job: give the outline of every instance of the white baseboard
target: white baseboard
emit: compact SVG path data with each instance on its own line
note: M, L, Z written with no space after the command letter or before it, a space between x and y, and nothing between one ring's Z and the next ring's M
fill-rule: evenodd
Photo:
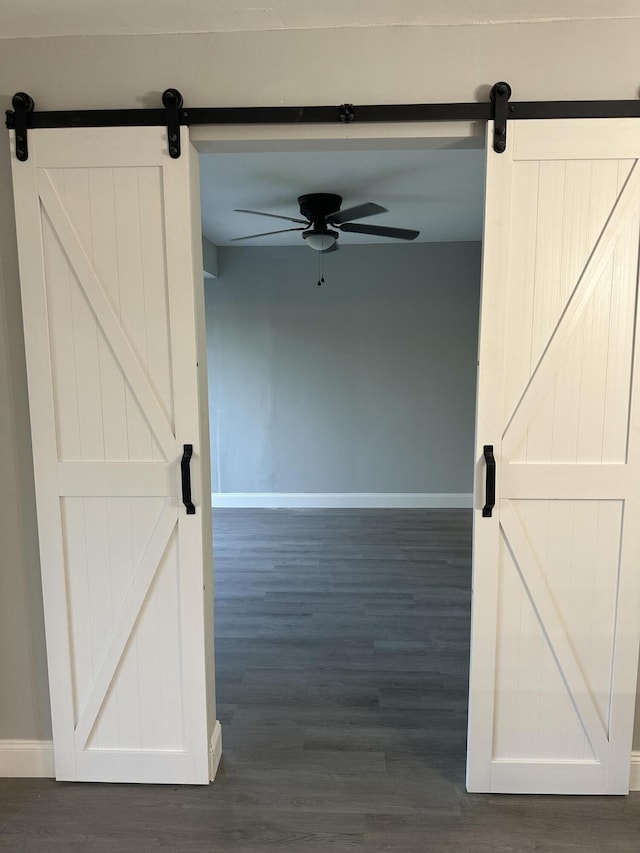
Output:
M630 789L632 791L640 791L640 751L634 751L631 756Z
M19 740L8 739L0 741L0 777L55 777L53 746L52 741L42 740Z
M53 747L52 741L34 740L0 740L0 777L32 777L55 778ZM220 723L216 721L210 745L209 756L211 782L215 778L222 754L222 735ZM640 791L640 751L634 751L631 756L630 781L629 786L631 791Z
M216 720L213 733L211 739L209 749L209 775L210 781L214 781L222 755L222 739L221 726L220 722Z
M473 496L469 493L211 493L212 508L471 508L473 504Z

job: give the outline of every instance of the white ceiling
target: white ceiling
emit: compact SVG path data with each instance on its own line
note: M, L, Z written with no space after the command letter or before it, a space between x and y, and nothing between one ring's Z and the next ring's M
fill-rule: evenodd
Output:
M481 240L484 173L484 151L476 149L456 150L386 150L207 154L200 157L203 234L216 245L228 245L231 238L296 226L288 221L234 212L237 207L296 217L300 217L297 196L311 192L332 192L343 196L343 209L368 201L375 202L388 209L388 213L366 218L366 223L421 230L417 242L472 241ZM239 246L262 245L303 245L301 232L290 232L231 244ZM395 243L400 241L342 232L339 245L376 242Z
M393 0L324 0L317 2L294 0L272 0L268 3L257 3L253 0L198 0L180 2L174 0L0 0L0 37L7 38L111 34L115 35L321 28L420 25L445 26L628 18L640 18L639 0L482 0Z

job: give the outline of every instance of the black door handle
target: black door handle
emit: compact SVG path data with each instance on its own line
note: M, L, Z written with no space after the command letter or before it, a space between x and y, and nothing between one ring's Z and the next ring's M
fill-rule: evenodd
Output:
M190 462L193 452L193 444L183 444L184 451L181 462L182 496L182 500L186 508L186 514L190 515L195 514L195 507L192 501L191 492L191 485Z
M486 467L485 504L482 511L483 517L492 517L492 511L495 506L495 497L496 465L493 453L493 445L484 445L484 456Z

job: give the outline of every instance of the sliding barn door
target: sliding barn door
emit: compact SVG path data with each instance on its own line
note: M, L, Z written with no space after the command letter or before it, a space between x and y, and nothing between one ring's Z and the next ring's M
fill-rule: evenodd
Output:
M506 154L488 153L487 185L477 425L472 646L467 784L470 791L617 794L628 792L639 639L640 422L638 374L637 309L640 202L640 121L634 120L512 121ZM490 517L483 510L492 467L484 462L485 445L492 447L495 460L495 506Z
M193 248L200 241L196 161L184 129L181 159L169 159L163 128L41 129L29 133L29 160L21 163L12 155L56 771L57 779L132 782L208 783L216 760L209 755L215 720L212 688L210 494L204 370L201 259ZM181 463L185 445L192 445L190 468L195 513L188 514L182 499Z

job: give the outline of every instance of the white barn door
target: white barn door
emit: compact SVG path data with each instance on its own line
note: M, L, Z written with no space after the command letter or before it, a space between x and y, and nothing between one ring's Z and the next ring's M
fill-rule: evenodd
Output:
M473 611L467 782L469 791L611 794L628 793L639 640L640 427L637 326L638 262L640 227L640 121L626 119L510 122L506 154L488 153L487 186L479 364L474 531ZM483 516L486 481L484 445L492 445L496 464L496 499L492 517Z
M197 173L197 159L183 128L181 159L171 160L166 150L166 128L41 129L29 132L29 160L21 163L12 155L38 518L56 774L61 780L186 783L207 783L214 774L220 746L213 694L212 585L207 409ZM194 514L187 514L182 498L181 462L185 445L192 445L191 473Z

